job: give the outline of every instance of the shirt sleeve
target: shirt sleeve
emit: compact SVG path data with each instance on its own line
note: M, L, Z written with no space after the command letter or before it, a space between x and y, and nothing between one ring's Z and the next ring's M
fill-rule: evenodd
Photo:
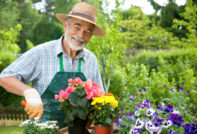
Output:
M97 60L96 61L96 65L95 69L96 67L96 72L94 77L93 80L95 82L98 84L99 84L100 88L104 90L101 77L99 68Z
M28 83L32 81L37 78L38 78L40 72L38 71L41 70L37 67L38 59L38 55L36 53L35 48L32 48L32 49L28 51L21 56L15 61L6 68L0 73L0 78L8 77L13 76L17 78L25 83Z

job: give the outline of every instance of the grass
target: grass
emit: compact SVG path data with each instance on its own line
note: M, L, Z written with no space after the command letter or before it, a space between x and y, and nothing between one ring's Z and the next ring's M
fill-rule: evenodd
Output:
M23 128L17 127L15 127L11 126L13 127L9 126L9 127L4 126L0 126L0 134L23 134Z

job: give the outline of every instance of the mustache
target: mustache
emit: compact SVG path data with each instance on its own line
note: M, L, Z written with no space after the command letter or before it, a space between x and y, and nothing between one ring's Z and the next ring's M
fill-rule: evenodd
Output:
M85 40L81 38L76 35L75 35L71 36L71 37L84 43L85 43Z

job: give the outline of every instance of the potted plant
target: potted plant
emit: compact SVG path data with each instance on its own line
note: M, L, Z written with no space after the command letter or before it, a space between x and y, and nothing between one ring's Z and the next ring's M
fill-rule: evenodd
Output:
M20 127L24 128L23 133L24 134L59 134L57 123L57 121L44 121L34 118L35 119L27 120L23 122L19 125Z
M112 94L105 94L104 96L94 97L92 102L91 103L90 114L90 118L95 126L95 133L98 134L110 134L112 132L113 124L113 118L114 120L117 116L118 110L118 102Z
M65 90L61 90L58 95L55 95L55 99L60 101L61 102L60 109L63 110L64 110L65 116L66 117L65 122L67 123L68 127L69 134L82 133L80 134L84 133L84 131L86 127L87 119L91 102L92 102L93 97L97 97L103 95L104 93L105 92L101 89L100 89L98 84L93 82L90 80L88 80L84 82L79 78L75 78L73 81L73 79L69 79L69 85Z

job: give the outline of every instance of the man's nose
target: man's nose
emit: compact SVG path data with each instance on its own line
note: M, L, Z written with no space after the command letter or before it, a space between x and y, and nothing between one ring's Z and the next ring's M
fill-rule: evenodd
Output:
M85 35L85 31L84 30L80 30L78 33L78 37L82 39L84 39Z

